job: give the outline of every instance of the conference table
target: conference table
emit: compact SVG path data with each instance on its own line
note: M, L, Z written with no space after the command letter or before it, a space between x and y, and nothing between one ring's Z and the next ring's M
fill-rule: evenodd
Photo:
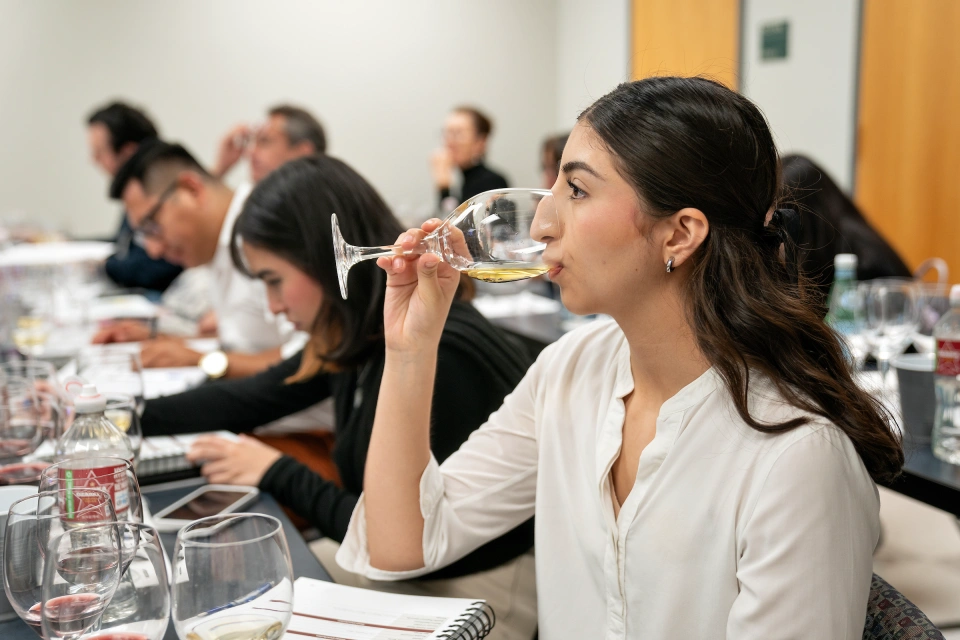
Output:
M960 517L960 466L947 463L935 458L929 446L911 446L907 444L905 448L905 463L902 475L896 480L888 485L889 489ZM535 354L567 333L564 325L570 321L560 313L551 313L511 317L505 316L491 320L517 337Z
M305 577L327 581L332 581L329 575L310 550L303 538L276 501L268 494L260 494L257 501L247 507L244 511L267 514L276 518L282 523L288 544L295 577ZM201 477L163 484L142 486L142 493L152 512L156 512L183 497L205 482ZM0 623L0 640L37 640L37 635L20 619ZM173 552L176 534L161 534L162 543L169 560ZM177 640L178 637L171 619L164 640Z

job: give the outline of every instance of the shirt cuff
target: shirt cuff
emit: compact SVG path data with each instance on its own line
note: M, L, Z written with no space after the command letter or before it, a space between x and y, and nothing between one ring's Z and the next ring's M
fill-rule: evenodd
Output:
M421 477L420 484L420 510L424 520L423 553L425 564L422 568L405 571L387 571L374 568L370 564L365 512L365 495L361 494L359 501L351 516L347 533L336 555L336 561L345 570L362 575L372 580L397 581L419 577L433 572L440 567L435 566L440 553L438 547L441 524L437 515L437 508L443 496L443 482L437 460L432 455Z

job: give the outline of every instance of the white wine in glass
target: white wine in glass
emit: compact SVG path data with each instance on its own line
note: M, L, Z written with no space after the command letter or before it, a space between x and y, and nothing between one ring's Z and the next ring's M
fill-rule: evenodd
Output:
M538 239L546 229L556 228L558 218L552 192L540 189L499 189L482 193L463 203L446 218L437 229L428 235L411 251L404 251L400 246L356 247L345 242L341 234L336 214L332 215L332 230L341 295L346 299L348 292L348 274L351 267L359 262L384 256L435 254L453 267L474 278L489 282L507 282L540 276L550 270L541 257L547 245Z

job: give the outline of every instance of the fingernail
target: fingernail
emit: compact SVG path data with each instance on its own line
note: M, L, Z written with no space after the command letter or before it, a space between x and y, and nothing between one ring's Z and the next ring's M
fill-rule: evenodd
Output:
M400 270L403 266L403 259L398 257L393 260L393 268L396 270Z
M405 234L401 240L401 244L413 241L414 237L410 234Z

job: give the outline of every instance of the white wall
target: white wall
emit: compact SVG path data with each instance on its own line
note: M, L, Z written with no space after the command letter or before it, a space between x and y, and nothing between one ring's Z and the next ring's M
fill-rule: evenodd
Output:
M556 102L556 128L558 132L569 130L582 110L620 83L629 79L630 33L630 0L597 0L587 3L582 0L556 0L557 39L556 76L557 95Z
M317 113L328 131L331 152L356 167L401 214L412 216L428 211L435 202L428 169L428 155L437 144L444 115L454 104L473 103L493 114L496 128L487 160L519 186L538 184L539 142L554 130L557 99L555 0L501 0L467 1L425 0L287 0L275 2L248 0L165 0L161 2L118 0L68 1L0 0L0 118L4 133L0 149L0 217L16 209L79 234L104 234L115 229L119 207L105 198L106 181L87 160L83 119L91 108L117 96L147 107L167 139L182 141L207 163L213 162L217 139L235 122L262 118L265 108L282 100L300 104ZM245 177L246 167L236 168L232 181Z
M782 153L797 152L807 154L820 164L845 188L851 189L855 135L855 112L857 84L859 0L744 0L741 90L763 109L771 125ZM760 61L761 25L784 19L790 22L788 58L784 60Z

